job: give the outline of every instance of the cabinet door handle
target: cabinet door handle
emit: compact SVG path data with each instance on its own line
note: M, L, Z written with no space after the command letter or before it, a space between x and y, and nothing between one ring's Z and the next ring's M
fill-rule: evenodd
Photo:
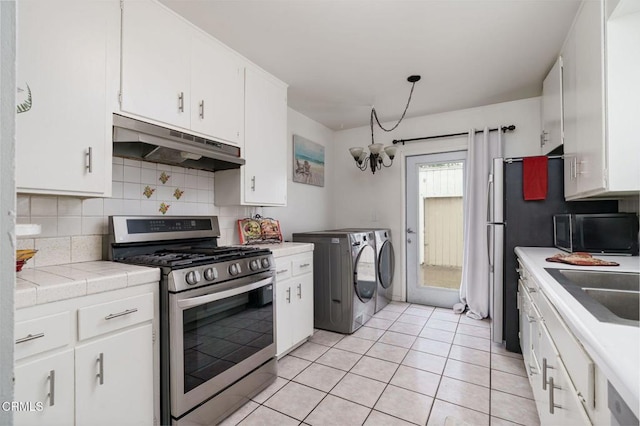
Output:
M131 308L133 309L128 309L124 311L118 313L106 315L105 320L110 320L119 317L131 314L136 312L139 310L136 308Z
M178 108L179 112L184 112L184 92L180 92L178 98Z
M298 291L298 296L300 300L301 298L301 284L299 284L297 285Z
M26 336L22 338L17 339L15 342L17 344L23 343L29 341L41 338L45 336L45 334L43 333L39 333L37 334L29 334Z
M290 287L285 291L287 292L287 296L286 299L289 304L291 301L291 289Z
M99 357L97 358L97 362L99 365L99 373L95 376L99 378L99 384L102 385L104 384L104 354L100 353Z
M89 172L87 173L92 173L92 156L93 158L92 151L92 147L88 147L86 154L85 154L87 159L86 164L86 170Z
M203 119L204 119L204 100L201 100L200 105L199 103L200 113L200 118Z
M548 362L546 358L543 358L542 373L542 389L545 390L547 389L548 380L547 379L547 369L553 369L553 367L548 365Z
M254 191L255 191L256 185L256 177L254 176L252 176L251 181L251 190Z
M554 397L554 389L562 389L559 387L554 385L554 380L552 376L549 380L549 412L554 415L555 408L563 408L559 405L555 404Z
M49 383L49 395L48 393L49 401L49 406L54 406L55 402L55 370L51 370L48 377Z
M536 322L536 321L535 317L528 315L526 315L527 319L529 323Z

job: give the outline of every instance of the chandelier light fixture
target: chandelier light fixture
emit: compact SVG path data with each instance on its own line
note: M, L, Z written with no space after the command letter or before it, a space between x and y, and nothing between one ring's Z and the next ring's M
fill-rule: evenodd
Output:
M386 147L381 143L375 143L374 136L374 120L380 128L386 132L391 132L397 128L404 118L408 109L412 96L415 84L421 79L421 75L411 75L406 80L412 84L410 92L406 106L398 122L392 127L388 129L381 124L376 113L375 107L372 107L370 118L371 138L371 143L368 147L368 154L363 147L352 147L349 150L355 161L358 168L364 172L368 167L373 174L384 167L390 167L393 163L396 152L396 147L392 145ZM389 159L389 164L386 163L387 156Z

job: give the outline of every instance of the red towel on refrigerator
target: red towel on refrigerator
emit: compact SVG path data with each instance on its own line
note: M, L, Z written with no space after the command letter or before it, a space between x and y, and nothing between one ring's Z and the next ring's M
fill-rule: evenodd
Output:
M548 184L548 158L545 156L538 156L536 157L527 157L523 159L523 192L524 200L546 200Z

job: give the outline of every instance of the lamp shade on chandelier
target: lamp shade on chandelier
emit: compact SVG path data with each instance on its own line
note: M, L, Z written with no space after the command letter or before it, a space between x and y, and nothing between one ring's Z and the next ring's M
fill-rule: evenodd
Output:
M358 168L363 171L370 169L373 174L384 167L390 167L393 163L396 153L396 147L392 145L390 146L385 146L381 143L376 143L374 139L374 120L380 128L386 132L394 131L397 128L404 118L408 109L412 96L415 84L421 77L418 75L413 75L407 78L412 85L408 100L406 106L402 115L396 124L392 127L388 129L381 124L377 116L376 109L372 107L370 118L371 139L371 143L368 147L368 152L362 147L353 147L349 149L350 153L354 159Z

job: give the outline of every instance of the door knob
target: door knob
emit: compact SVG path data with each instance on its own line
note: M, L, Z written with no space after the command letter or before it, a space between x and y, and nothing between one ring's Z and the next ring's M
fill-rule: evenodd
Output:
M408 234L413 234L416 232L414 231L410 228L408 228L407 231Z

